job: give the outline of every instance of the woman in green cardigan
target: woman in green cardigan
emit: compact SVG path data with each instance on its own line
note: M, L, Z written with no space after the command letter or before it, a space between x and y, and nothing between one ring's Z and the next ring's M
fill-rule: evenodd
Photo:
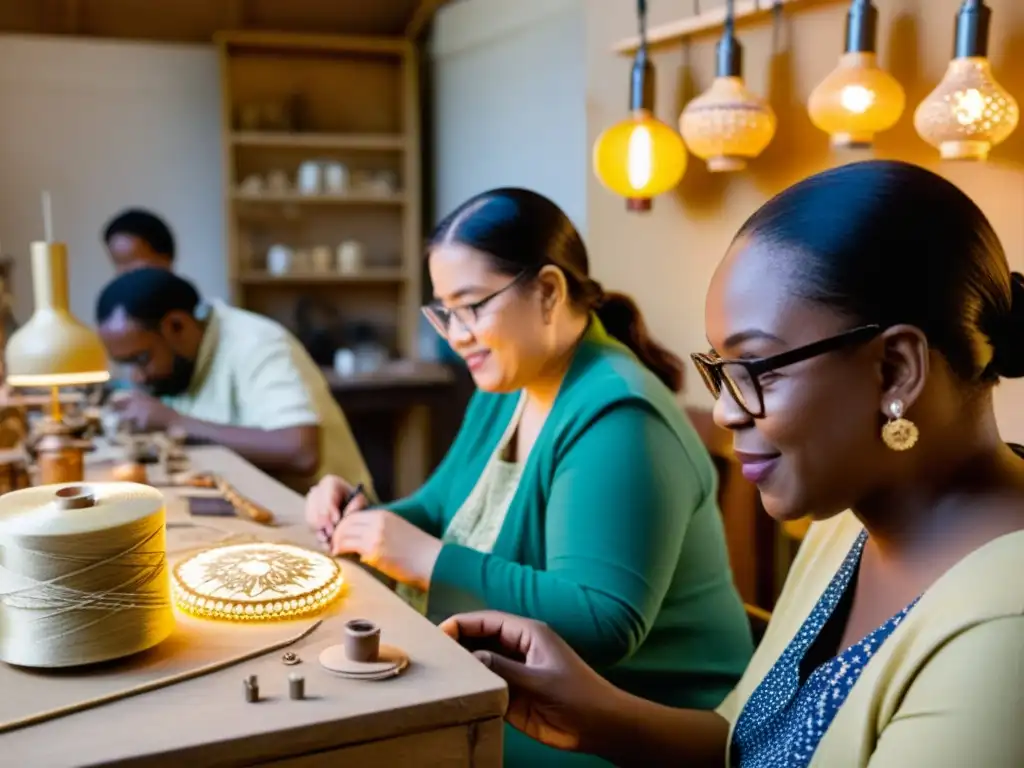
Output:
M438 226L427 253L436 301L423 309L433 325L465 361L478 387L456 438L443 462L416 494L374 509L341 478L326 477L307 496L306 516L313 528L330 532L332 554L356 553L365 563L399 582L399 590L437 623L454 613L486 607L530 617L548 623L609 680L640 697L673 705L709 709L717 706L736 682L753 651L744 609L732 582L716 495L716 474L711 459L673 396L681 388L682 362L650 338L636 305L624 295L605 292L589 274L585 244L565 214L546 197L521 189L498 189L473 197ZM607 765L596 758L557 752L507 728L506 765Z

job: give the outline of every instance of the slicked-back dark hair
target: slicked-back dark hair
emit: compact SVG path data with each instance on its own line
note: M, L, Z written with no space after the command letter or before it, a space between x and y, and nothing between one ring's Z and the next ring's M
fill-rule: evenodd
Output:
M438 225L429 241L431 246L447 243L464 244L488 256L497 272L515 276L523 272L536 272L548 264L559 267L565 275L571 301L589 311L594 311L609 334L629 348L646 367L674 392L681 391L683 384L683 365L681 359L651 338L640 310L630 296L616 292L605 292L600 284L590 276L588 255L582 238L567 215L552 201L539 193L519 188L500 188L481 193L462 204Z
M774 197L747 220L738 234L785 247L789 262L782 267L791 275L796 295L834 308L861 324L908 324L921 329L932 347L945 357L954 373L967 383L984 383L1024 376L1024 277L1010 271L1006 255L989 221L975 203L951 182L921 167L903 162L875 160L841 166L805 179Z

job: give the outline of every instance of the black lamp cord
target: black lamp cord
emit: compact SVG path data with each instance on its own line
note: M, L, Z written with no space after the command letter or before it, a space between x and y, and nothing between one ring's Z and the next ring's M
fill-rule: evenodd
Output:
M723 34L716 47L716 77L737 77L742 75L742 48L735 36L735 15L734 0L726 0L726 14L724 22Z
M647 50L647 4L646 0L637 0L637 7L638 28L639 36L639 42L638 53L643 50L643 54L646 58Z
M637 0L637 9L639 36L639 44L636 51L631 76L630 101L630 110L634 112L641 109L653 112L654 90L654 71L648 56L647 23L647 0Z

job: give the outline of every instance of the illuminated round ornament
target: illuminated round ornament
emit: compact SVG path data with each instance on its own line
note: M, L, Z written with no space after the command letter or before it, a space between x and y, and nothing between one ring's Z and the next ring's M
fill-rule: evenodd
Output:
M180 562L173 570L172 584L176 604L182 611L199 617L243 621L289 619L320 612L332 603L340 594L345 579L337 562L323 554L297 546L275 543L249 543L214 548L200 552Z

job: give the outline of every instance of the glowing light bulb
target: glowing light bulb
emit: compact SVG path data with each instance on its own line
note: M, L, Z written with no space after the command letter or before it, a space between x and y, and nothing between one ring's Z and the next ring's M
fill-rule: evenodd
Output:
M630 136L627 154L628 176L630 184L633 189L642 189L650 182L652 174L652 155L653 151L651 134L647 126L639 126L633 130Z
M960 125L969 126L979 121L983 117L986 100L978 89L970 88L965 91L953 93L951 104L954 118Z
M875 53L853 52L842 55L837 67L815 88L808 101L808 110L812 123L830 136L831 144L836 147L869 147L877 133L887 130L896 124L905 109L905 95L902 87L891 75L877 66Z
M874 92L865 86L861 85L847 85L842 90L840 94L840 103L844 110L858 115L866 112L876 101L876 96Z
M751 92L740 76L718 76L709 89L689 102L680 117L680 131L691 153L706 161L708 169L713 172L728 172L742 170L749 160L758 157L775 137L776 117L769 104Z
M923 140L939 149L941 157L947 159L986 160L991 148L1007 139L1017 127L1020 115L1017 101L994 78L987 56L988 32L992 11L979 0L965 0L958 14L954 57L938 85L918 106L914 118L915 128Z
M685 171L687 163L687 153L682 138L667 125L654 117L646 110L641 109L633 112L629 118L606 129L596 140L593 151L593 168L598 178L606 188L628 200L631 210L646 210L650 208L652 198L669 191L677 186Z

